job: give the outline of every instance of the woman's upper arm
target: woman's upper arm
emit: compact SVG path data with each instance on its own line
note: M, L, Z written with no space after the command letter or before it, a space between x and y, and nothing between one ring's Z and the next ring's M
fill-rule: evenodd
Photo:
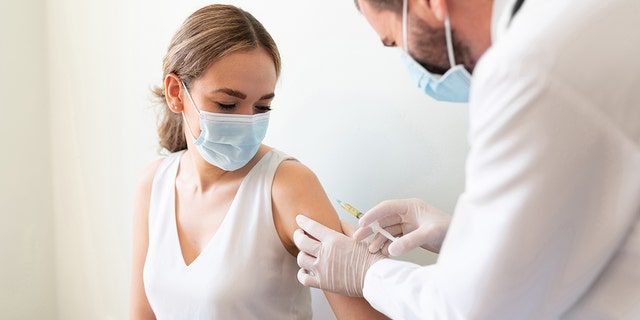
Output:
M274 217L274 221L278 233L283 243L290 253L295 256L298 252L293 241L293 233L298 228L295 218L298 214L304 215L332 229L342 232L340 222L337 214L316 175L308 168L302 164L296 161L283 161L279 167L274 178L272 190L272 198Z
M130 305L130 315L131 319L156 319L149 304L144 290L143 275L143 270L147 252L148 244L148 215L152 184L155 173L162 159L158 159L149 165L142 174L137 185L134 205L132 229L132 267L131 282Z
M293 242L293 233L298 228L295 218L298 214L302 214L326 226L339 232L343 232L340 220L331 202L316 175L307 167L296 161L284 161L279 167L274 180L272 192L274 213L274 221L279 235L285 246L293 256L297 255L298 251ZM371 307L367 301L362 298L356 298L329 292L324 292L333 311L338 319L389 319Z

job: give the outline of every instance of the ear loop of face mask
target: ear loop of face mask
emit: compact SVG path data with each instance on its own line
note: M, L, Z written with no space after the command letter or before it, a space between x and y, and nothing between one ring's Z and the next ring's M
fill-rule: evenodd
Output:
M456 65L453 47L452 35L449 15L447 11L444 22L446 43L448 55L448 57L450 64L450 68L452 68ZM406 53L410 55L408 48L408 0L404 0L403 3L402 27L403 37L403 48Z
M189 92L185 83L181 79L181 83L194 109L197 111L198 115L200 115L200 111L195 104ZM193 135L193 132L186 118L184 111L181 112L181 113L185 123L194 142L198 139Z

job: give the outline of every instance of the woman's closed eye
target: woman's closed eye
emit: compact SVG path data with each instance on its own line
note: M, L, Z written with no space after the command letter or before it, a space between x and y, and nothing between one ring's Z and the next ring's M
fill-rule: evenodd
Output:
M232 110L237 106L234 104L229 104L217 103L220 109L228 111L231 110Z
M263 113L271 111L271 107L269 106L255 106L255 109L260 112Z
M235 104L216 103L220 110L227 112L233 111L237 106L236 104ZM253 107L256 113L263 113L271 111L271 107L268 105L257 105Z

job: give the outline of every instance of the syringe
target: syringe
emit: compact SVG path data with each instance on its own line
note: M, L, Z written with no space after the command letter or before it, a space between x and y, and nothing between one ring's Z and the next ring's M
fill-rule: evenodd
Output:
M392 242L398 239L392 235L384 229L380 227L378 221L375 221L369 225L374 233L380 233ZM337 201L345 211L346 211L358 219L360 219L364 214L354 207L347 203L339 200Z

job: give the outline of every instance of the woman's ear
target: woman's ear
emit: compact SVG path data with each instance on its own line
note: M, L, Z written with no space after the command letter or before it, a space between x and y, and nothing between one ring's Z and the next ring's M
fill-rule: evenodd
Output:
M165 97L168 106L171 111L175 113L179 113L183 111L184 105L180 95L182 88L182 83L178 76L173 73L169 73L164 79Z

